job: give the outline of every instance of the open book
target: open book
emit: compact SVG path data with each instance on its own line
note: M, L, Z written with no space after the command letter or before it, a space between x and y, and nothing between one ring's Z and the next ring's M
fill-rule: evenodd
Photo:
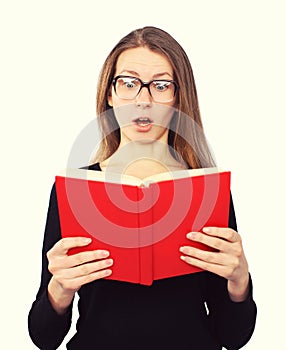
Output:
M192 231L199 231L206 226L215 226L228 227L230 193L230 172L215 168L205 168L201 169L183 170L154 175L143 180L130 176L107 172L79 169L65 169L56 176L56 188L62 237L81 236L92 238L92 243L84 248L76 248L69 250L70 255L84 250L107 249L114 261L112 268L112 275L106 278L123 281L151 285L154 280L197 272L201 270L184 262L180 258L179 247L186 245L191 245L201 249L210 250L210 248L187 239L186 234Z

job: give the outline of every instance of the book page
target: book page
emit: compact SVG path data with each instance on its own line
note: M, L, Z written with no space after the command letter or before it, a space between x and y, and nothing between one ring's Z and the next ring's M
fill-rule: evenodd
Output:
M67 168L60 171L57 175L65 177L81 179L85 180L98 181L109 183L114 183L130 185L132 186L147 187L152 183L184 178L189 177L196 176L200 176L208 174L224 172L226 170L216 167L211 167L209 168L187 169L161 173L146 177L143 180L133 176L112 172L97 171L91 170L81 169Z
M222 169L217 167L211 167L209 168L187 169L183 170L179 170L170 172L166 172L150 176L143 179L144 185L147 186L151 183L155 182L159 182L177 179L179 179L196 176L200 176L208 174L219 173L226 171Z
M58 172L57 176L60 176L85 180L97 181L109 183L114 183L130 185L135 186L144 186L144 181L136 177L128 175L112 172L97 171L84 169L67 168Z

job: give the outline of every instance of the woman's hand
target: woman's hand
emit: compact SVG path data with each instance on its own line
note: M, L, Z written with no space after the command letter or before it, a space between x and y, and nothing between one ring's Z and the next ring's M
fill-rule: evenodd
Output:
M69 249L77 247L82 247L88 245L91 241L91 239L82 237L74 237L70 238L64 238L57 242L51 250L46 254L49 262L48 268L52 275L53 275L48 286L48 295L51 303L58 314L63 314L71 303L75 294L80 288L84 284L109 276L112 272L109 268L113 263L112 259L105 259L109 256L109 252L104 250L99 250L87 251L71 255L67 254Z
M184 255L180 258L187 263L211 272L221 276L228 280L228 291L231 299L237 302L245 300L248 294L249 288L249 274L247 261L243 250L241 237L237 232L229 228L205 227L203 230L204 233L196 232L187 233L187 238L193 241L202 243L216 250L217 251L206 251L189 246L180 247L180 250Z

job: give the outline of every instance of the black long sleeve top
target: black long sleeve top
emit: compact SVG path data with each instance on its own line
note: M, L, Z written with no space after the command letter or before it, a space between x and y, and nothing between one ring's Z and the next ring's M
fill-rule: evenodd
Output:
M67 345L67 349L94 350L103 348L107 350L112 349L176 349L182 347L187 350L218 350L224 347L229 350L239 349L248 342L254 330L257 310L252 294L252 284L250 279L250 292L248 298L242 302L233 302L228 295L226 279L211 273L205 271L197 273L154 281L152 285L148 286L104 279L98 280L83 286L78 290L79 298L78 308L79 314L76 333ZM44 237L42 256L42 267L41 284L28 316L28 326L31 339L41 350L51 350L59 347L70 328L72 315L72 304L64 315L58 315L51 305L47 293L47 287L52 276L48 269L48 262L46 254L61 237L60 226L55 185L53 185L51 192ZM231 200L229 216L229 226L237 231L236 220L233 205ZM99 163L89 166L89 170L100 170Z

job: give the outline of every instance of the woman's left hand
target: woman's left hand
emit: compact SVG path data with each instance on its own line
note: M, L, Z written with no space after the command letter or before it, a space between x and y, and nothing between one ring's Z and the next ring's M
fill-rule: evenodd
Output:
M193 241L202 243L216 250L217 251L207 251L189 246L180 247L180 252L186 255L181 255L181 259L187 263L200 268L211 272L221 276L228 280L228 290L230 297L233 301L238 302L245 300L248 294L249 288L249 279L248 264L243 250L241 237L235 230L228 228L206 227L202 229L204 233L198 232L192 232L187 234L187 238Z

